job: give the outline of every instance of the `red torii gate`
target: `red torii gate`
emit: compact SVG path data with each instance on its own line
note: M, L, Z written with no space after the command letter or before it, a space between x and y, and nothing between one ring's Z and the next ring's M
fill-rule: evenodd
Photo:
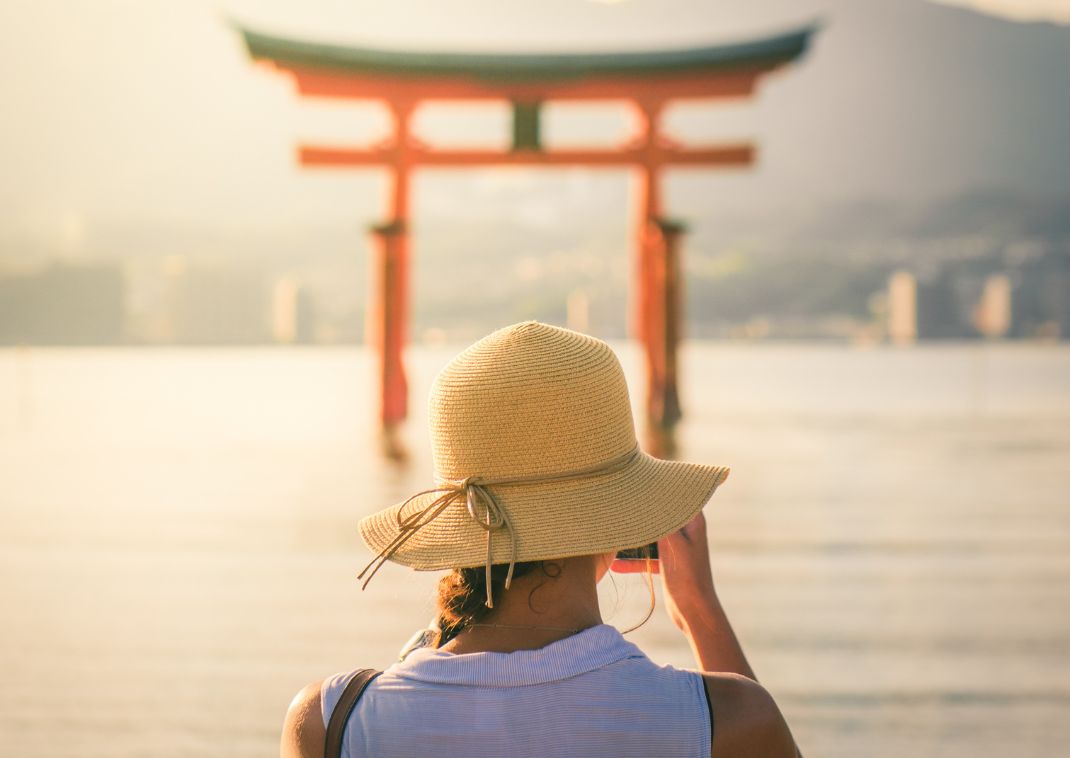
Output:
M478 54L398 52L320 44L266 35L239 27L251 57L291 76L299 93L305 96L382 101L393 117L392 135L381 143L361 148L302 146L297 150L301 165L312 167L385 167L391 171L390 218L373 228L375 255L366 336L380 358L381 421L388 430L406 417L408 393L402 354L408 335L410 259L408 233L410 179L414 168L500 165L633 167L640 176L632 331L646 349L648 418L655 426L668 427L680 418L676 379L676 349L680 334L679 238L684 229L663 216L662 169L670 166L741 167L753 164L756 150L750 143L684 147L662 133L660 120L667 104L678 99L750 98L760 77L801 57L815 29L808 27L790 33L748 42L669 51L603 54ZM492 100L513 104L513 138L510 150L437 149L416 140L409 129L414 111L427 100ZM629 143L609 149L544 149L540 137L540 108L553 100L626 101L634 107L640 126L638 135Z

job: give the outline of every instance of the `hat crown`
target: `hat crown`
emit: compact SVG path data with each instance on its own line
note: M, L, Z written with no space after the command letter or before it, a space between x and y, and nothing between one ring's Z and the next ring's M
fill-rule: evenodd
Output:
M469 347L442 370L432 386L430 401L430 425L436 475L445 479L462 479L469 476L495 478L544 474L572 470L605 462L630 451L637 445L626 381L618 359L605 342L574 331L530 321L500 329Z

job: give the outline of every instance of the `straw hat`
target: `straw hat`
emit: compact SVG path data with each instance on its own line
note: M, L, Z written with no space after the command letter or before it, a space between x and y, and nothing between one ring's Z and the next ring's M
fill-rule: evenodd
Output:
M430 396L431 437L437 486L360 521L362 539L377 556L375 570L387 559L420 570L459 568L593 554L647 544L675 531L692 519L727 476L728 468L656 459L638 449L625 378L616 356L604 342L578 332L530 321L500 329L472 345L449 363L436 378Z

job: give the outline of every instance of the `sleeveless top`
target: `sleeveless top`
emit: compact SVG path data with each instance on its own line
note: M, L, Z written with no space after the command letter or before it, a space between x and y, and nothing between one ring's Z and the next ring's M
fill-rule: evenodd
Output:
M534 758L660 756L707 758L711 755L712 716L700 673L655 664L612 625L595 626L539 649L506 653L455 654L431 648L418 648L373 680L357 703L344 732L342 755L347 757L408 758L415 755ZM320 689L325 727L353 671L327 678Z

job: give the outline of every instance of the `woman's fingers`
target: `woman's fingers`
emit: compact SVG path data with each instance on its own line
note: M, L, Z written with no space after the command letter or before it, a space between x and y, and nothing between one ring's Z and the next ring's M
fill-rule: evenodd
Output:
M659 554L662 560L653 560L649 562L651 573L661 573L662 561L668 557L673 562L682 561L688 564L698 563L699 574L708 560L706 537L706 522L701 511L682 528L659 541ZM622 574L647 572L649 563L645 560L615 559L609 568L612 572ZM669 570L675 569L676 565L669 565Z
M699 511L693 519L674 535L670 535L670 539L674 536L678 535L689 542L693 542L699 539L704 539L706 535L706 523L703 511Z
M667 537L659 543L659 551L662 561L662 575L666 591L670 601L678 600L688 604L697 597L701 598L713 592L713 582L708 545L706 520L701 512L679 531Z
M695 517L680 529L658 541L659 561L614 559L610 566L612 572L623 574L639 573L648 570L660 574L665 592L666 609L674 624L683 631L696 619L701 619L704 612L715 598L708 546L706 521L701 511Z

